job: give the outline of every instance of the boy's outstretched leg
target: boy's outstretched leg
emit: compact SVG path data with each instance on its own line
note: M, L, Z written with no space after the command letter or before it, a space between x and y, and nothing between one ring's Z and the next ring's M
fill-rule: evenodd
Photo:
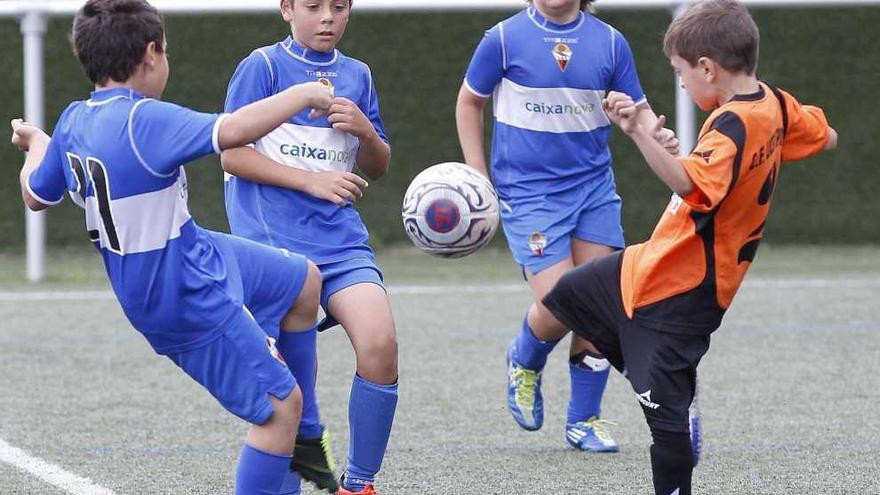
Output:
M373 283L360 283L341 290L330 297L329 304L330 313L345 329L353 345L357 361L357 372L353 380L349 402L349 414L350 436L348 463L339 494L374 494L375 479L381 467L389 439L398 400L397 380L398 376L396 333L390 306L386 293L382 287Z
M307 275L299 296L293 306L281 322L281 329L276 347L285 361L299 384L303 398L302 418L299 424L292 467L295 472L286 481L280 495L299 494L299 477L313 483L320 489L335 493L338 488L335 465L329 443L329 434L321 424L316 393L317 365L317 332L316 327L317 313L322 285L322 277L319 269L309 260Z

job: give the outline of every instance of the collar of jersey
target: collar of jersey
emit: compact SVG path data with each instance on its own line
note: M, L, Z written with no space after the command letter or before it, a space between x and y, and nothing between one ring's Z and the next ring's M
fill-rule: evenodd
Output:
M732 97L730 101L758 101L764 98L765 94L763 86L759 83L759 90L753 93L747 94L738 94Z
M323 66L331 65L336 62L338 52L335 48L332 52L318 52L302 46L295 42L289 35L282 43L282 46L287 53L294 58L303 62L314 65Z
M561 33L570 32L579 28L584 21L586 15L581 11L580 11L576 20L562 25L555 23L546 18L533 6L528 8L528 15L537 27L547 31Z
M93 104L98 104L105 103L109 101L121 98L132 99L142 99L143 95L134 89L125 87L117 87L113 88L103 89L92 91L88 103Z

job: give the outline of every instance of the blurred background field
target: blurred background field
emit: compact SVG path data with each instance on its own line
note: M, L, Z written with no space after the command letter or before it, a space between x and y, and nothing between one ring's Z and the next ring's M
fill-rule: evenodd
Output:
M759 76L796 93L802 101L820 103L841 135L839 151L787 167L774 198L774 209L767 233L769 241L783 243L880 243L880 222L867 220L880 214L880 198L875 189L880 180L880 144L874 134L880 127L880 114L871 107L880 74L880 64L868 62L880 58L880 41L873 28L880 24L880 8L825 8L817 9L757 9L753 12L762 34ZM434 163L461 159L454 127L454 102L473 49L486 29L511 12L394 14L358 13L356 1L353 16L340 50L371 65L393 151L391 174L374 183L359 206L377 246L392 245L406 239L398 218L405 185L421 170ZM288 32L279 15L173 16L167 20L172 75L165 98L206 111L222 111L226 85L237 63L253 49L282 39ZM641 81L654 108L674 119L673 73L661 51L661 39L671 16L661 11L600 11L598 15L625 33L634 51ZM637 150L618 133L611 141L620 193L624 200L624 225L629 243L648 236L670 194L637 156ZM53 19L46 37L46 119L50 129L68 101L87 98L90 88L68 45L70 18ZM22 48L18 22L0 19L0 88L0 121L5 122L22 113ZM189 167L191 210L200 225L221 230L226 229L221 171L216 157ZM16 167L22 156L10 146L0 146L0 162L7 164L8 173L0 174L0 197L11 199L0 204L0 249L22 250L23 215L19 203ZM78 245L84 238L81 212L68 202L48 214L48 237L50 246Z

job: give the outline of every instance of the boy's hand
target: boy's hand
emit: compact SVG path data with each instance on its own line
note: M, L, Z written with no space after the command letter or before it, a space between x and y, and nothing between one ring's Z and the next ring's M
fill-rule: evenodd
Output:
M679 152L679 142L673 130L664 127L666 123L666 117L661 114L658 118L652 133L654 139L664 147L668 153L674 156L677 156Z
M346 200L351 201L356 201L363 197L363 190L369 185L364 179L354 173L348 172L331 171L329 172L315 172L311 178L308 186L306 192L314 197L332 202L339 206L345 206Z
M603 101L603 107L610 120L628 134L635 132L639 127L637 116L639 111L631 97L623 93L611 91Z
M367 138L374 130L372 124L357 105L349 99L342 97L333 98L333 103L329 110L328 119L334 129L340 130L359 138Z
M21 119L15 119L10 122L13 132L11 141L19 150L27 152L30 148L32 143L36 140L44 140L48 142L50 138L41 129L26 122Z
M310 111L309 118L312 119L327 115L332 104L333 100L334 91L333 87L317 81L302 84L303 88L307 91L307 97L308 105L312 110Z

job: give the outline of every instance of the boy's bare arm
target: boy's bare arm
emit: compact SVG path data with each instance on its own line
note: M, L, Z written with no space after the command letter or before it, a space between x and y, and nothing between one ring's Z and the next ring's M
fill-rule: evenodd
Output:
M340 171L320 172L313 172L283 165L262 154L250 147L242 147L224 151L221 156L221 163L225 172L255 182L304 192L318 198L329 201L344 207L346 200L355 201L363 197L363 190L368 184L364 179L353 173Z
M328 120L334 129L340 130L359 138L359 147L356 159L357 166L371 179L377 179L383 176L388 170L390 163L390 147L383 141L374 128L372 123L354 102L344 97L336 97L333 101L328 111Z
M28 152L20 173L20 181L22 198L27 207L34 211L39 211L49 207L33 197L28 190L27 183L31 174L42 162L51 138L39 128L26 123L20 119L16 119L11 122L13 130L12 143L22 151Z
M226 116L220 124L218 140L221 149L237 148L254 142L307 108L313 108L311 116L315 118L327 114L332 102L332 90L319 82L310 82L296 85L274 95L247 105Z
M471 93L463 83L456 102L456 120L458 136L465 163L469 165L484 175L488 177L488 172L485 157L483 111L487 100Z
M604 101L603 105L611 121L620 127L636 144L650 167L661 180L677 194L682 197L686 196L693 191L694 186L683 165L658 142L655 136L656 132L665 125L665 117L658 118L654 129L647 129L639 123L638 118L639 111L630 96L612 91Z

